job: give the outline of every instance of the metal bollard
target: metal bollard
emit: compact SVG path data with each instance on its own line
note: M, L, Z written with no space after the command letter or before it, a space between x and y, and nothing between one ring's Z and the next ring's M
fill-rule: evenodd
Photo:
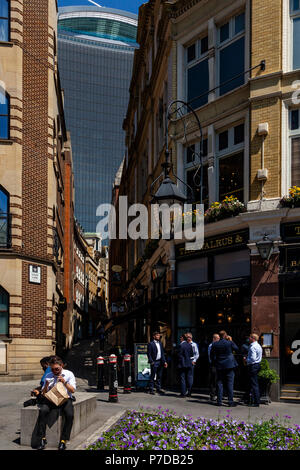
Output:
M109 402L118 402L118 387L117 368L117 356L113 354L112 353L109 357Z
M98 356L100 357L97 357L97 389L100 390L104 390L104 359L102 356Z
M124 357L124 394L128 394L131 393L131 384L132 380L131 373L131 356L130 354L126 354Z

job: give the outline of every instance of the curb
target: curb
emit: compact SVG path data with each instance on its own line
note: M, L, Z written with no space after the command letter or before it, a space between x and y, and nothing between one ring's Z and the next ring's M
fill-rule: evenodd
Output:
M116 424L119 419L128 412L123 410L118 413L110 418L86 440L82 442L82 443L78 446L73 450L84 450L84 447L86 447L96 441L97 438L101 437L102 433L103 433L107 431Z

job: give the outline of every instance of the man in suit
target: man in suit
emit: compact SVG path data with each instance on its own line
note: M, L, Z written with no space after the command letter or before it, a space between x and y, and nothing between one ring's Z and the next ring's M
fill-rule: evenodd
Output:
M239 350L235 343L229 339L227 334L224 330L219 333L220 340L213 343L211 349L210 356L213 365L215 365L217 372L217 405L222 407L223 391L223 387L227 386L229 405L231 407L236 405L233 400L234 367L237 367L237 363L234 357L233 352Z
M163 367L167 368L167 363L165 357L163 347L160 341L161 336L159 332L153 332L153 339L149 344L148 342L147 351L148 361L150 364L151 371L149 385L149 394L155 394L154 389L155 375L156 377L156 389L158 393L163 394L165 393L161 389L161 379Z
M187 336L183 335L183 340L180 345L178 355L178 366L180 374L180 378L181 392L180 397L190 396L190 392L192 387L193 381L193 365L192 360L194 356L192 345L186 341L186 337Z

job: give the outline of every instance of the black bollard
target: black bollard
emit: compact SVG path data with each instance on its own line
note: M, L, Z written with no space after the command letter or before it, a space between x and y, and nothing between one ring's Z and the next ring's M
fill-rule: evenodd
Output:
M109 357L109 402L118 402L118 387L117 368L117 356L113 354L112 353Z
M98 356L100 357L97 357L97 389L100 390L104 390L104 359L102 356Z
M132 380L131 375L131 356L130 354L126 354L124 357L124 394L128 394L131 393L131 384Z

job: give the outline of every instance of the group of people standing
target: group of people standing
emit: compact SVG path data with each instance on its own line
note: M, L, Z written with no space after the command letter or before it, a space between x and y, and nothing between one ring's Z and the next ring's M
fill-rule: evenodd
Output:
M226 388L228 398L229 406L234 408L237 404L233 399L233 391L235 372L238 365L235 356L236 353L241 353L247 369L248 382L246 395L244 400L249 406L258 407L260 403L260 396L258 380L258 373L260 369L260 363L262 359L262 349L258 341L259 337L254 333L249 335L248 345L244 345L241 349L233 342L231 337L223 330L218 333L213 334L212 341L208 347L210 399L218 406L222 406L224 391ZM188 332L180 337L180 344L177 353L180 382L180 397L190 397L194 379L194 369L199 356L199 352L197 344L193 340L192 332ZM163 368L168 367L163 347L160 341L161 336L159 332L153 332L153 340L148 345L147 354L151 369L149 385L149 394L155 394L154 385L158 393L164 394L161 388L161 380Z

